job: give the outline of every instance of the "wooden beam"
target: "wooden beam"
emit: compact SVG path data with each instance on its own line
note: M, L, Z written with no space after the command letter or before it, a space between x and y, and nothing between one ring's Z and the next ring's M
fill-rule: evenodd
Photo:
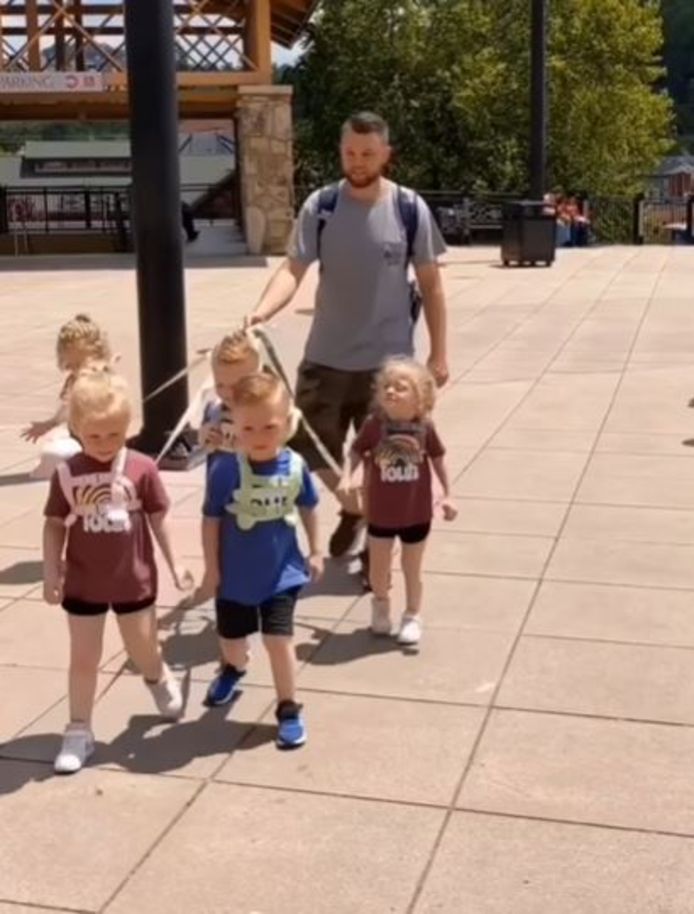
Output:
M180 90L190 89L223 90L232 89L237 86L264 84L264 81L256 71L208 72L185 71L177 73L177 84ZM124 89L127 85L127 74L123 72L104 73L105 86L117 90Z
M68 25L60 26L60 19L43 31L43 34L57 36L61 33L65 36L74 36L78 34L84 38L84 32L72 26L68 17L67 21ZM123 29L117 25L108 25L98 28L90 27L84 29L96 40L104 36L123 38ZM181 28L178 35L191 36L198 39L210 37L210 30L202 26L189 26ZM217 27L216 32L225 37L243 36L243 28L238 25ZM26 37L26 27L17 25L9 27L0 28L0 35L4 34L7 37Z
M38 0L26 0L26 30L28 45L27 49L28 57L29 69L33 71L40 71L42 67L40 40L37 36L39 32Z
M66 58L65 55L65 19L63 14L56 20L54 32L55 36L55 66L57 70L62 71L65 69ZM64 1L60 0L60 7L64 10Z
M271 11L270 0L249 0L247 7L244 40L244 56L251 61L260 77L262 82L270 84L272 80L272 69L271 46L272 37L271 26Z
M39 95L3 96L3 121L62 121L85 120L127 121L129 116L127 94L123 92L110 92L101 94L76 94L68 96L56 93L48 93ZM179 111L181 117L191 120L230 119L238 102L238 95L231 87L226 90L209 91L191 88L179 90Z
M85 71L84 35L78 32L75 35L75 67L77 71ZM72 0L72 6L70 12L71 17L76 25L83 26L83 9L82 0Z

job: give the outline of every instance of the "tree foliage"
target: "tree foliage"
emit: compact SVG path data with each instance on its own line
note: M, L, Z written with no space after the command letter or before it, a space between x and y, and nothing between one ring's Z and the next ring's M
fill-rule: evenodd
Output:
M340 124L350 112L365 108L380 111L391 123L397 151L397 179L421 188L461 188L520 192L528 184L530 33L529 0L326 0L308 38L306 50L290 77L296 91L299 180L310 184L336 174L336 150ZM550 67L551 126L550 149L553 184L610 194L633 192L671 144L671 105L666 95L653 89L663 74L658 61L662 42L662 25L657 0L551 0Z
M665 28L665 61L667 68L667 85L676 105L679 128L682 134L694 135L694 2L690 0L663 0L663 13Z

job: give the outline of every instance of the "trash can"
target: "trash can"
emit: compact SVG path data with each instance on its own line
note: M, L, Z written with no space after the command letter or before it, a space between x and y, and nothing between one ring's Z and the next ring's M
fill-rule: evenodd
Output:
M503 210L501 259L505 267L513 263L521 265L542 263L550 267L555 258L556 244L556 218L552 206L543 201L521 200L507 203Z

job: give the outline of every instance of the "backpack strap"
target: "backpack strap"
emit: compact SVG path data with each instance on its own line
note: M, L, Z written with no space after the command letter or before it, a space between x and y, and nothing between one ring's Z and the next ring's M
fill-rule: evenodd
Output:
M321 258L321 245L322 235L329 218L335 211L339 196L339 191L340 187L339 183L333 183L322 188L319 192L317 213L318 217L317 228L317 258L320 264Z
M400 216L406 232L407 242L407 264L411 263L413 259L415 246L419 223L419 212L417 202L417 194L399 185L397 187L397 203Z

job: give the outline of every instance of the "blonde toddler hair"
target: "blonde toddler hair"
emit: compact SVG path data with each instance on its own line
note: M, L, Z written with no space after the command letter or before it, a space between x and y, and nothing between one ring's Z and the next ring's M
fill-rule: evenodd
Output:
M253 334L246 331L241 330L232 334L224 336L220 342L215 346L212 352L212 364L234 365L239 363L251 356L255 356L260 364L260 352L258 344Z
M413 359L402 357L395 357L387 360L382 366L376 378L376 396L379 398L388 380L395 376L406 378L412 385L417 395L419 418L425 418L433 412L436 400L436 383L431 373L425 366Z
M288 414L291 409L291 399L283 382L273 374L259 372L247 376L240 380L233 389L232 398L233 407L253 407L275 401L280 406L287 409Z
M67 350L72 347L84 354L84 362L91 360L110 362L112 358L111 348L106 334L88 315L80 313L62 326L59 331L56 346L56 350L59 366L63 368L63 359Z
M122 377L114 373L108 363L92 364L78 373L71 390L68 403L69 426L77 428L85 420L97 420L121 415L126 423L130 422L132 411L130 396L127 383Z

